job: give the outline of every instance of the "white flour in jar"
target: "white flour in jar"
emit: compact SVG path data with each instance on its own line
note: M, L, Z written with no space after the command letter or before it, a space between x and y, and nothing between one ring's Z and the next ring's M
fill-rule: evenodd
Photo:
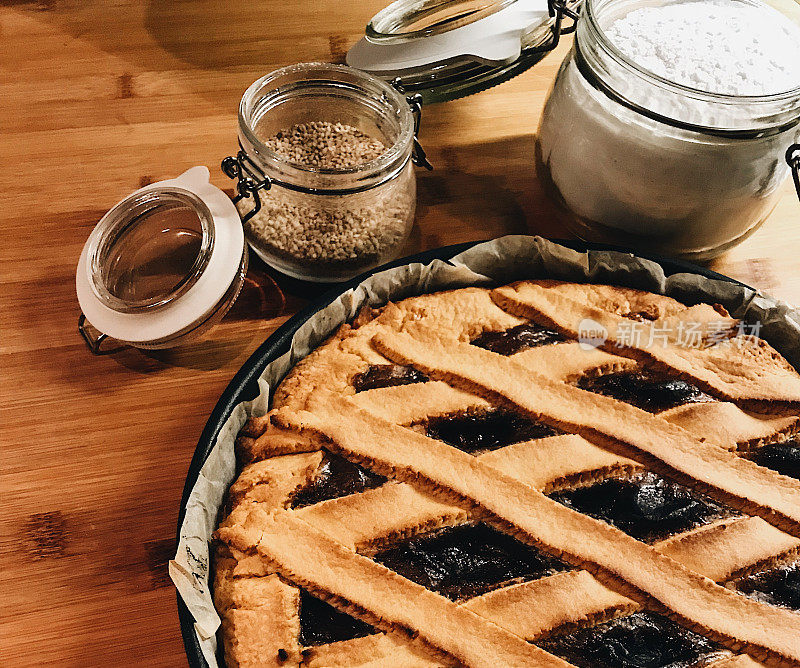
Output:
M783 107L788 123L775 126L761 125L761 98L746 97L791 91L800 87L800 27L767 4L737 0L692 0L631 9L625 16L618 13L627 2L585 0L596 7L596 21L602 28L602 36L639 68L687 88L668 87L609 56L603 41L579 22L576 47L603 65L580 66L574 51L564 62L544 109L537 139L537 167L544 185L570 214L565 222L571 232L581 237L665 254L700 259L713 257L757 230L773 207L789 171L782 157L788 146L800 138L796 121L800 115L800 96L787 94ZM730 128L744 131L737 134L717 131ZM708 93L729 95L721 101Z
M661 6L637 8L612 23L605 30L606 36L620 51L638 65L670 81L707 92L739 96L775 94L790 90L800 85L800 27L788 21L784 15L767 5L752 5L736 2L714 0L682 2Z

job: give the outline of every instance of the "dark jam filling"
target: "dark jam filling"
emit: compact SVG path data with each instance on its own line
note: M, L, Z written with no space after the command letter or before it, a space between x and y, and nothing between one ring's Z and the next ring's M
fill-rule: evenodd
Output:
M503 331L487 331L471 341L471 344L502 355L509 356L531 348L561 342L566 339L558 333L533 323L528 323Z
M626 478L609 478L591 486L557 492L549 496L561 503L577 511L608 522L636 539L649 542L680 533L696 526L729 514L723 507L683 486L667 480L653 473L645 472Z
M304 646L320 645L362 637L377 632L374 627L334 608L327 603L313 596L301 588L300 593L300 643Z
M665 617L651 613L641 612L590 628L582 629L570 634L535 642L542 649L559 656L581 668L681 668L698 665L702 660L720 652L719 646L706 638L680 626Z
M691 384L679 379L663 379L648 373L628 373L626 374L610 374L601 376L581 378L578 382L578 387L593 392L609 396L651 412L657 412L685 404L715 401L712 397Z
M784 475L800 479L800 442L793 440L765 446L755 451L751 457L753 461L760 465L774 470Z
M744 578L735 584L737 589L743 593L762 601L800 611L800 561L793 564L782 566Z
M418 383L426 382L430 379L426 375L410 366L391 364L372 365L365 371L354 376L352 383L357 393L367 390Z
M555 435L557 430L514 413L501 409L481 413L463 414L431 419L428 423L426 432L429 437L440 440L461 450L469 453L492 450L519 442Z
M345 459L338 455L331 453L326 454L316 476L311 483L297 493L293 499L292 508L296 508L311 505L323 501L361 492L378 487L385 483L387 479Z
M406 578L456 601L473 597L514 581L534 580L570 568L568 565L484 524L480 523L449 527L405 541L375 555L374 559Z

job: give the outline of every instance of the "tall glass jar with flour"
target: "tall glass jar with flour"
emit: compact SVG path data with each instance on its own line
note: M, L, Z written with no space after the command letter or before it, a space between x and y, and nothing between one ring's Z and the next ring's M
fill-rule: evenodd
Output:
M559 36L577 29L574 46L563 63L543 111L536 146L538 175L563 212L566 231L589 240L603 241L630 248L702 260L719 254L753 233L771 212L792 167L800 195L800 0L398 0L372 18L365 35L348 53L348 64L388 80L397 80L427 103L451 100L494 86L534 65L559 42Z
M754 0L652 1L648 0L586 0L579 20L574 46L562 65L544 109L537 140L537 169L546 187L565 212L566 228L583 238L701 260L714 257L753 233L772 210L787 178L796 149L788 150L800 139L800 5L790 0L778 9Z

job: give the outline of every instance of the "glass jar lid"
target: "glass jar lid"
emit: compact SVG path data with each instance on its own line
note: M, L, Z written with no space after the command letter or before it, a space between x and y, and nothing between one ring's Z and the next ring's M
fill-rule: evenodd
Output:
M561 34L572 31L573 26L566 27L561 23L565 17L575 19L580 0L397 0L375 15L367 26L365 36L351 48L347 55L347 64L387 80L398 80L406 93L420 93L423 102L447 101L485 90L525 71L555 47Z
M82 251L76 273L76 290L81 309L87 320L102 334L134 345L166 340L192 327L216 307L237 276L245 247L244 236L238 212L228 196L209 182L209 170L205 167L194 167L176 178L145 186L120 201L96 225Z

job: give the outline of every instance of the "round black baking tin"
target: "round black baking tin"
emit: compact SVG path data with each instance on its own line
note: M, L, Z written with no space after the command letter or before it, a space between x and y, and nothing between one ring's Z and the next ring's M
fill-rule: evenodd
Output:
M293 316L262 343L237 372L224 391L211 413L201 435L189 466L180 504L177 531L178 542L188 499L192 489L221 429L235 407L241 402L255 398L258 392L257 381L266 366L289 350L293 335L311 316L331 303L343 293L358 286L362 282L374 274L409 263L427 264L436 259L447 261L462 252L485 241L476 241L446 246L409 256L390 262L334 287ZM194 627L195 620L178 592L177 601L181 631L188 661L191 668L209 668L201 651ZM691 273L748 287L743 283L692 263L657 256L636 253L636 256L659 263L667 276L678 273ZM556 239L551 241L579 252L596 251L610 251L631 254L629 250L615 246L571 240Z

